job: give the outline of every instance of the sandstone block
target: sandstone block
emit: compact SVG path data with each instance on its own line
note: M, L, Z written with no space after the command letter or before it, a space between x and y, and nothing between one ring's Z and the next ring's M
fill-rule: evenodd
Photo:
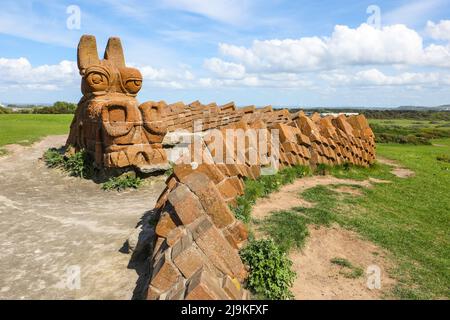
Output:
M167 237L167 236L172 229L176 228L176 224L173 219L171 215L168 211L164 211L161 215L159 220L156 226L155 231L156 234L161 237Z
M151 280L151 286L152 286L160 291L164 292L172 288L175 284L179 280L181 276L177 268L170 259L170 254L167 250L158 262L153 272L153 276Z
M221 287L216 278L205 270L202 269L189 280L189 282L185 299L188 300L228 300L230 299L223 289Z
M237 252L229 243L218 229L206 218L201 218L199 222L196 225L192 226L192 234L194 240L212 264L223 273L242 280L245 276L245 268Z
M204 266L204 260L201 252L196 246L192 245L182 251L176 253L176 255L172 255L173 261L185 278L189 278L198 271Z
M193 193L190 190L187 186L181 184L177 187L169 194L168 199L172 205L174 209L174 215L180 220L182 224L186 225L191 223L201 216L205 214L205 212L197 196Z
M235 278L230 278L229 276L225 276L223 280L222 287L226 294L233 300L242 300L243 296L243 290L239 281Z
M218 228L222 228L234 222L234 216L214 183L204 174L195 172L184 178L184 182L189 188L199 199L204 209Z
M248 238L248 231L244 224L240 221L237 220L235 223L229 226L225 229L224 229L223 233L225 237L232 246L236 249L240 249L245 243Z

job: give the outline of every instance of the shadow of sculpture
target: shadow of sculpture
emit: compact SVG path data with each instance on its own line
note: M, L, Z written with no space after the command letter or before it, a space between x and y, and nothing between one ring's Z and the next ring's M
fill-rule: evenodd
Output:
M133 292L132 300L139 300L146 299L146 294L151 273L151 265L150 261L153 253L153 246L155 238L155 234L154 230L157 219L157 213L155 208L144 213L134 230L118 251L125 254L131 254L131 256L127 268L135 270L138 276L136 283L136 286Z

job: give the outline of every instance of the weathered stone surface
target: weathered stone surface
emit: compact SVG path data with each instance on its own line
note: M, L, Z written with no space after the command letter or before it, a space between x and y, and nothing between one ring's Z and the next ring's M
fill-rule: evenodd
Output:
M188 287L185 299L188 300L228 300L230 299L218 282L218 279L213 275L202 269L197 272L189 281Z
M148 289L147 296L147 300L159 300L160 295L161 297L162 292L154 287L155 286L150 285Z
M197 196L189 190L189 188L182 184L179 184L168 196L168 200L172 205L174 209L174 215L178 217L182 224L186 225L191 223L201 216L205 214L205 212Z
M184 226L178 226L170 231L167 236L166 238L166 242L169 247L171 247L176 243L177 243L179 239L180 239L187 234L186 233Z
M170 252L166 251L164 255L160 259L157 263L155 267L153 272L153 276L151 280L151 286L162 292L166 291L173 287L180 279L181 275L178 270L178 269L172 262L170 258Z
M189 278L204 266L204 260L202 254L196 246L192 245L182 251L178 251L176 255L172 255L173 262L178 268L185 278Z
M184 300L185 293L186 289L186 280L182 278L180 278L178 282L172 287L166 295L165 298L165 300Z
M240 221L237 220L235 223L229 226L225 229L224 228L223 233L225 237L228 241L234 248L239 249L245 244L248 238L248 231L244 224Z
M245 268L237 252L229 243L222 234L211 222L208 218L202 218L197 224L191 227L193 238L196 243L215 267L224 273L242 280L245 276Z
M222 228L234 222L234 216L215 185L208 177L201 173L194 172L182 179L182 180L189 188L199 198L202 205L208 215L210 216L214 223L218 228Z
M155 231L156 234L161 237L167 237L170 231L176 227L176 224L173 219L170 213L166 211L162 213L160 218L156 226Z
M234 278L230 278L229 276L225 276L223 280L222 287L225 292L231 299L236 300L242 300L243 298L243 290L241 285L238 279Z
M182 164L178 165L174 169L174 173L181 182L189 175L194 172L202 173L209 177L216 184L221 182L225 177L223 173L214 165L206 164L201 164L197 166L194 170L191 165Z

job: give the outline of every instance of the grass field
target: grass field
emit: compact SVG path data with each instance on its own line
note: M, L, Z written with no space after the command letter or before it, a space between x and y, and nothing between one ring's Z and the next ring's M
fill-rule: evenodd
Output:
M431 144L431 139L450 138L450 121L438 120L421 120L413 119L415 120L399 119L370 119L369 122L376 137L376 141L379 143L389 143L412 144Z
M54 115L32 114L5 114L0 116L0 147L9 144L19 144L28 145L48 135L68 134L70 124L74 115L69 114L65 115Z
M265 231L283 247L301 247L305 237L306 224L329 225L332 221L355 231L384 248L391 254L396 266L390 273L399 281L392 293L392 297L403 299L450 299L450 265L450 163L436 158L448 159L444 155L450 156L450 139L433 140L433 145L422 145L378 144L378 155L392 159L415 172L415 176L406 179L396 177L390 173L390 168L385 165L377 165L368 169L354 167L347 171L342 168L331 168L329 172L337 177L362 180L372 177L393 181L389 184L378 184L373 188L368 189L355 186L362 192L362 196L345 195L334 191L335 186L318 186L307 190L301 194L305 200L317 204L313 207L299 207L286 211L273 213L264 223ZM301 231L291 230L293 226Z
M401 281L395 292L399 298L450 298L449 284L450 280L450 164L436 160L438 156L445 154L450 156L450 139L433 140L434 146L421 146L386 144L379 144L378 149L378 155L393 159L415 172L416 176L406 179L394 178L394 184L379 184L376 188L364 190L364 196L360 198L348 198L338 209L341 223L356 230L375 242L392 252L399 264L399 268L395 271Z
M369 123L372 124L384 125L389 126L412 127L435 128L448 128L450 131L450 121L440 120L420 120L400 119L369 119Z

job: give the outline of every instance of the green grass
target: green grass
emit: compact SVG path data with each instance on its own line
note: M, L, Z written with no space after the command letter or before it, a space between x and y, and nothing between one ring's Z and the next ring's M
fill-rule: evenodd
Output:
M69 132L69 128L73 117L73 115L54 115L32 114L0 114L0 147L9 144L17 144L28 145L46 136L51 135L65 134Z
M250 222L251 209L258 198L266 197L271 193L279 190L281 186L291 183L298 178L300 178L310 174L310 168L303 166L296 166L292 167L289 167L282 170L273 175L264 175L255 180L247 179L245 182L245 186L244 195L237 198L237 206L231 208L237 218L246 223Z
M396 274L400 281L396 291L397 295L402 298L449 298L450 267L450 164L437 161L436 158L445 151L450 151L450 139L433 141L445 147L384 144L378 145L378 154L388 158L397 160L417 174L413 177L406 179L394 178L392 184L379 184L374 188L364 190L364 196L359 198L350 197L338 208L337 221L343 225L356 230L374 242L389 250L393 254L399 265Z
M311 208L300 207L277 213L257 224L285 250L301 246L306 236L305 232L307 224L328 225L335 222L349 229L355 230L366 238L387 250L395 263L396 267L388 272L399 281L391 293L394 297L404 299L425 299L450 298L449 284L450 278L450 163L437 159L450 151L450 139L433 140L436 146L422 145L378 144L378 154L387 158L396 160L401 164L415 172L415 176L407 179L402 179L391 175L389 166L377 165L371 168L347 167L327 168L330 173L338 177L361 180L369 177L392 180L390 184L379 183L372 188L359 188L363 196L357 196L333 191L337 186L317 186L302 193L304 199L317 205ZM362 276L361 270L356 267L342 272L344 276L352 278ZM293 231L293 226L297 226L299 235Z
M390 172L390 168L388 165L376 163L371 166L367 168L363 168L356 166L351 165L349 166L343 166L327 167L327 173L332 175L338 178L358 180L365 180L371 177L388 180L393 178L395 176Z
M364 273L363 269L359 267L353 265L351 262L344 258L334 258L330 260L331 263L339 266L343 269L339 272L342 274L347 278L349 278L353 279L361 277Z
M290 211L280 211L272 214L267 218L261 221L255 221L256 226L260 225L260 229L271 237L282 251L287 252L292 248L296 248L298 249L302 248L309 233L308 234L307 224L304 218L296 212Z
M132 188L133 189L138 189L142 184L143 180L138 177L137 177L130 175L123 175L125 176L114 177L110 178L107 182L103 183L102 188L104 191L113 190L120 191Z
M432 120L400 119L369 119L369 124L392 126L409 127L414 126L418 127L439 128L447 125L450 124L450 121L440 120L430 121Z

